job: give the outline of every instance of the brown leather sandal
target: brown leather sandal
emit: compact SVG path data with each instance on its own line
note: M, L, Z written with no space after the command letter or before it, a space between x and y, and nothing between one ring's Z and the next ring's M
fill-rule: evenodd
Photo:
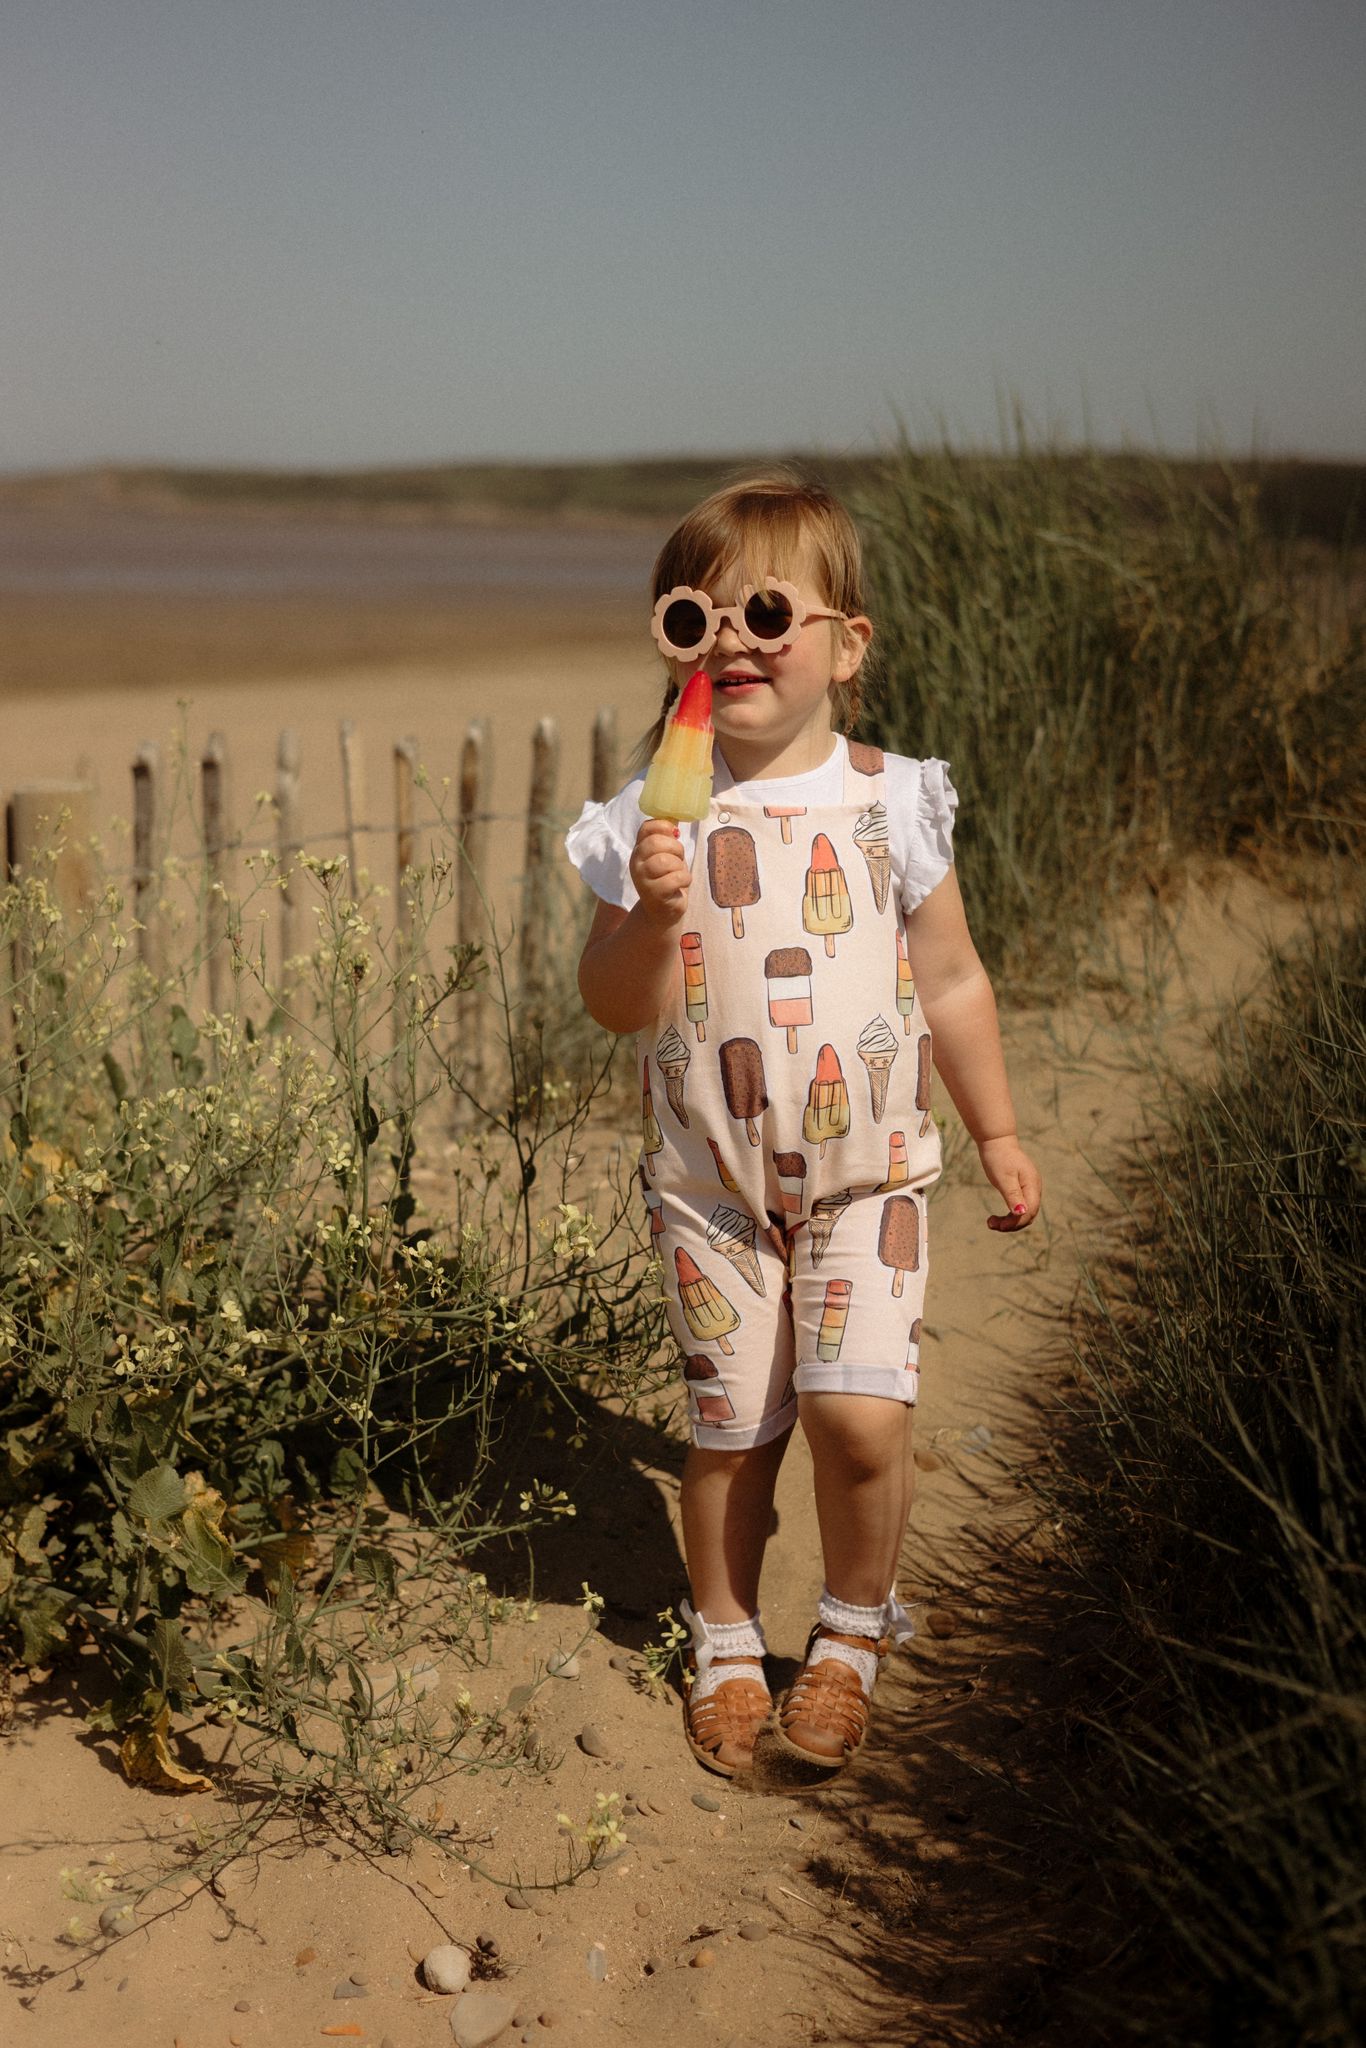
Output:
M752 1767L755 1738L772 1713L773 1702L767 1687L746 1676L725 1680L696 1705L692 1698L694 1674L688 1673L683 1706L685 1737L692 1753L707 1769L729 1778ZM756 1663L756 1657L716 1658L714 1667L729 1663Z
M843 1767L861 1748L869 1724L871 1701L852 1666L832 1657L809 1662L818 1640L828 1640L875 1653L880 1664L889 1647L889 1639L841 1633L819 1623L811 1632L802 1669L781 1702L774 1734L782 1749L810 1764L831 1770Z

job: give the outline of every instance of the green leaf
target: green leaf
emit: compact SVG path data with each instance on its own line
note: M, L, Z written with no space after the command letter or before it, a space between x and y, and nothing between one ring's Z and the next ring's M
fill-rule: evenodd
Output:
M369 1079L368 1075L363 1079L361 1112L357 1128L363 1149L368 1151L377 1139L380 1129L380 1119L370 1100Z
M21 1111L16 1111L11 1115L9 1128L11 1138L17 1150L21 1154L27 1150L31 1140L31 1131L27 1116Z
M381 1545L357 1545L354 1555L354 1571L357 1579L375 1584L390 1600L395 1596L397 1579L396 1564L392 1554Z
M149 1644L153 1681L163 1693L192 1690L194 1685L194 1662L178 1621L161 1618L154 1623Z
M111 1052L106 1049L102 1055L102 1062L116 1105L127 1099L129 1092L128 1084L125 1072Z
M368 1474L364 1460L354 1446L344 1445L334 1454L329 1473L329 1487L332 1494L338 1497L353 1495L364 1491L368 1482Z
M40 1591L32 1601L18 1610L17 1618L22 1638L22 1653L25 1663L31 1666L45 1663L54 1647L66 1640L66 1630L63 1617L69 1604L69 1596L55 1587L48 1587Z
M185 1488L179 1475L170 1464L161 1464L148 1471L135 1481L130 1489L127 1502L128 1512L153 1522L170 1520L182 1511L186 1502Z

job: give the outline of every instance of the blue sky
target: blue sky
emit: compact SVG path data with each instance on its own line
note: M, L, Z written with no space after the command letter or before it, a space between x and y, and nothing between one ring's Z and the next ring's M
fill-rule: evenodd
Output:
M896 426L992 441L1002 394L1015 394L1040 428L1102 440L1366 456L1366 8L1348 0L671 0L5 0L0 38L0 469L139 459L314 465L874 444Z

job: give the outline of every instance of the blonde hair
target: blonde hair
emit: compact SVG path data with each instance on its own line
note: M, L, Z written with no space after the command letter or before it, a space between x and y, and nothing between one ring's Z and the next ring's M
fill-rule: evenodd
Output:
M853 616L865 611L860 536L847 510L824 486L786 466L744 477L721 488L692 509L665 542L653 567L652 601L679 585L705 590L713 577L737 567L743 580L760 587L766 577L788 578L809 563L814 570L819 596L830 608ZM833 684L836 721L845 732L853 732L862 708L861 669L846 681ZM658 746L677 687L670 676L657 719L636 750L632 766L644 766Z

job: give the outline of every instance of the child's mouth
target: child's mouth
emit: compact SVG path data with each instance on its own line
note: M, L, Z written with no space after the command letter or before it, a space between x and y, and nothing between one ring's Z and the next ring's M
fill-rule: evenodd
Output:
M768 678L753 674L724 674L713 681L713 691L735 691L769 686Z

